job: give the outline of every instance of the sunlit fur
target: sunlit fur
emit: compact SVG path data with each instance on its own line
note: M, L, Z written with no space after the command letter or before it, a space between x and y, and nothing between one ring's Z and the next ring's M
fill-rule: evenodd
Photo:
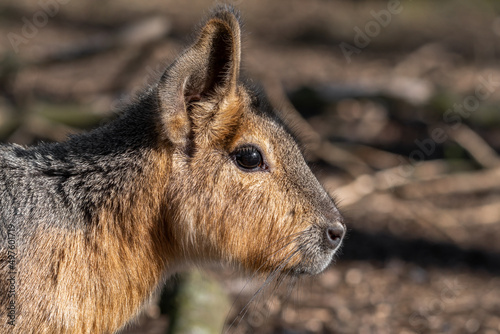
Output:
M331 259L333 251L323 247L323 228L329 223L327 215L339 215L333 203L307 166L294 139L272 114L252 107L248 92L243 86L239 86L238 93L230 97L225 110L217 110L213 119L195 120L194 139L196 149L189 156L181 152L175 152L168 197L173 200L171 216L179 221L172 233L181 253L190 261L204 261L208 258L222 259L242 264L246 269L268 271L288 259L286 267L294 267L293 273L303 272L312 274L322 271ZM260 148L270 169L258 172L245 172L236 167L230 155L236 148L250 143ZM287 259L297 248L303 250ZM211 129L200 131L200 137L196 136L198 129Z
M325 232L328 226L343 226L342 219L332 200L309 169L293 137L261 96L239 81L240 55L240 26L235 11L223 5L217 8L202 27L197 42L177 59L165 72L158 84L151 87L115 121L89 133L72 137L65 142L26 148L14 145L0 146L0 280L0 333L113 333L134 317L167 276L191 264L213 262L234 264L250 272L267 273L271 279L281 275L295 276L320 273L331 261L336 249L328 244ZM16 326L7 325L6 307L10 302L5 283L9 277L7 231L9 225L14 225L17 258L15 280ZM267 168L251 171L239 168L233 153L243 145L254 145L262 154Z

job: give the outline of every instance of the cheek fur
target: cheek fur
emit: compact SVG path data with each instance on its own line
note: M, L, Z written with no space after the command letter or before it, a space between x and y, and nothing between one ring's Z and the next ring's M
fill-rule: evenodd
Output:
M290 201L285 192L278 192L282 196L276 196L278 185L270 180L271 175L257 175L258 173L243 173L229 162L211 177L190 185L193 190L190 197L178 200L183 204L183 212L178 215L184 216L183 229L184 239L191 249L199 249L190 256L207 256L224 259L229 262L238 262L248 269L255 270L259 268L267 270L278 265L287 259L298 248L297 236L309 226L305 220L301 220L302 208L295 206L290 206ZM298 255L289 260L291 265L301 260ZM213 189L209 192L198 191L202 189ZM222 179L221 175L231 175Z

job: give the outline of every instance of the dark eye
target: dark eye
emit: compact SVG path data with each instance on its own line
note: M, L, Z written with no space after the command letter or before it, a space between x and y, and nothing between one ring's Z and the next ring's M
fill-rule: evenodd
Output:
M253 171L257 169L266 169L263 159L262 155L258 149L252 146L247 146L236 150L233 154L234 160L239 167L244 170L249 171Z

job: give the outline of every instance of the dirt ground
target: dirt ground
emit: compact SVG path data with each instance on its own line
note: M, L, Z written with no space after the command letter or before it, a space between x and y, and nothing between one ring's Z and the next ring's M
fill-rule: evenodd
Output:
M349 234L335 264L319 277L302 279L288 296L286 286L254 301L243 319L237 317L261 282L256 281L241 293L245 280L229 271L211 271L210 276L217 279L235 302L227 319L228 333L500 333L500 59L500 2L493 0L401 1L279 0L271 2L235 0L229 1L241 10L245 24L243 60L246 76L261 83L277 107L293 123L308 150L308 157L318 177L339 203L348 221ZM154 81L162 70L189 41L194 26L213 5L211 1L134 0L52 1L57 6L45 7L35 0L3 0L0 5L0 141L28 144L43 140L62 140L69 134L91 128L113 117L146 84ZM152 312L125 333L165 333L169 315Z

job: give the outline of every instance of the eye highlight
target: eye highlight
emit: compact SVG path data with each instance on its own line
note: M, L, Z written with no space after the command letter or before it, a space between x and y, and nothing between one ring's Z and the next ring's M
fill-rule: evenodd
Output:
M267 170L268 166L265 164L264 159L259 149L254 146L248 145L249 146L244 146L237 149L231 154L234 161L237 166L244 171L250 172L252 171Z

